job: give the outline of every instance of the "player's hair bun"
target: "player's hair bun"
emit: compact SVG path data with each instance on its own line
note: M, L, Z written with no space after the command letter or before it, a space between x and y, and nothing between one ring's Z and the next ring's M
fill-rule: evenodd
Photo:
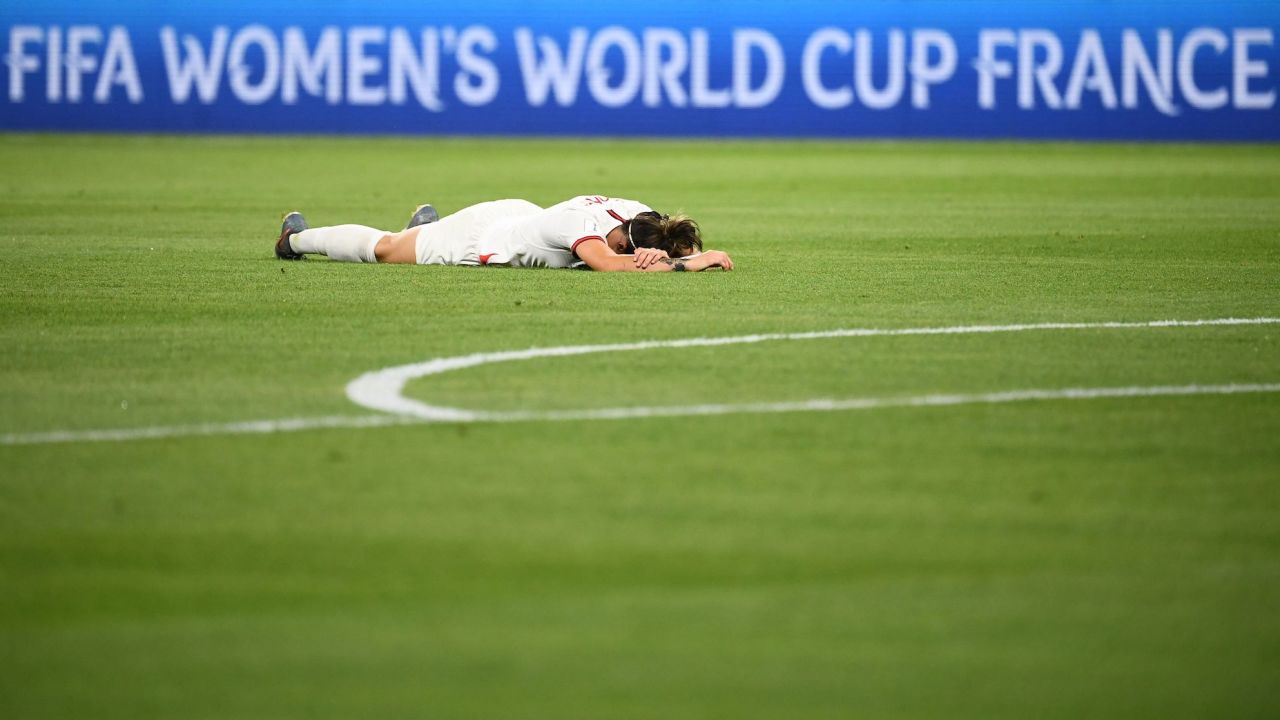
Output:
M702 251L702 240L698 224L686 215L679 212L671 216L651 211L647 211L638 214L629 222L628 233L637 247L649 247L664 250L672 257L684 256Z

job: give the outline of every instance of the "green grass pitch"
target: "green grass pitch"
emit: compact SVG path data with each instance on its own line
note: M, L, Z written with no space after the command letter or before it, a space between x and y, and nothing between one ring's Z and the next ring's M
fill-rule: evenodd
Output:
M0 446L0 717L11 718L1135 718L1276 717L1280 700L1280 393L593 421L454 424ZM837 329L1280 316L1280 146L121 137L0 135L0 435L364 414L343 395L346 383L368 370L440 357L534 347ZM492 365L408 383L406 394L430 403L485 409L546 409L757 402L1065 388L1280 382L1280 325L840 339L616 353ZM567 271L279 263L270 252L281 212L300 208L314 225L354 222L394 229L424 200L448 212L481 200L519 196L545 205L583 192L629 197L692 214L739 266L733 273L617 275Z

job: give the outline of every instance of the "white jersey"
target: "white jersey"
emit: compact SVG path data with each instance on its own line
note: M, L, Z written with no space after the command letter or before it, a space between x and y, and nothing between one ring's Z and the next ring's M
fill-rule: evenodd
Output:
M603 236L640 213L652 211L649 206L636 201L611 197L597 196L579 196L565 201L548 208L548 212L578 211L590 215L596 223L598 229Z
M495 264L525 267L575 267L584 264L575 253L582 242L604 241L608 233L639 213L651 210L648 206L635 201L599 196L579 196L545 209L522 200L502 200L474 205L422 228L417 241L418 263L423 264Z

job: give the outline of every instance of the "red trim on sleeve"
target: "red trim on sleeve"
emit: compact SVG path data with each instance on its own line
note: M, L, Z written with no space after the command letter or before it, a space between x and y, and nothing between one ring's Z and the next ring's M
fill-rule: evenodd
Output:
M580 238L573 243L571 247L571 251L576 257L576 249L578 245L585 241L592 240L598 240L602 242L606 242L603 237L596 235L588 235Z
M607 209L608 214L621 223L625 223L627 221L621 215L612 209Z

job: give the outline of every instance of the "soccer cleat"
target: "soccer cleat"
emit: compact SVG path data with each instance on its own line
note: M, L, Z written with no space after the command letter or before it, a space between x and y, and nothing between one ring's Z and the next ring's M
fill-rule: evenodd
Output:
M404 229L407 230L422 225L433 223L439 220L439 216L435 208L430 204L424 204L417 207Z
M290 236L308 229L308 224L301 213L294 211L286 214L283 218L280 234L275 245L275 253L278 258L284 260L302 260L304 256L293 251L289 241Z

